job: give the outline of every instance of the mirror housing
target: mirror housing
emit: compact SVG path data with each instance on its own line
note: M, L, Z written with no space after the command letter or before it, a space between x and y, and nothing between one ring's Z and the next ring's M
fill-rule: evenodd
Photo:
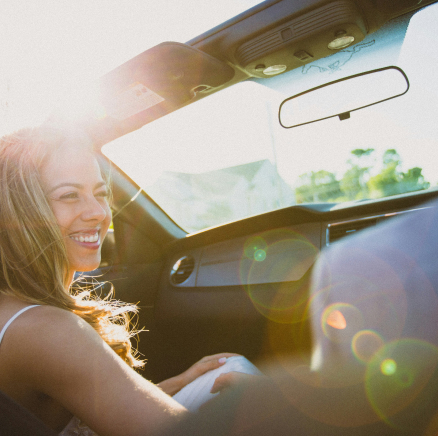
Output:
M337 116L341 121L350 118L350 113L403 95L409 90L409 81L403 70L398 67L390 66L357 74L343 78L321 85L288 98L282 102L279 108L279 121L281 126L285 128L292 128Z

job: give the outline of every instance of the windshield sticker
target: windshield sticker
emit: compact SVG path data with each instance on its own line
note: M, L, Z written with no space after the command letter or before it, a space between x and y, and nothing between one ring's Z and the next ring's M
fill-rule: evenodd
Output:
M370 54L375 60L380 56L382 67L396 63L405 37L407 28L409 24L410 14L393 20L387 27L367 36L362 42L348 48L339 51L325 58L317 60L310 64L304 65L301 69L301 74L318 73L333 73L342 72L344 66L353 73L350 63L356 64L356 68L360 68L360 70L371 69L366 67Z
M315 64L304 65L302 68L302 73L306 74L313 68L315 68L322 72L328 71L333 72L339 70L343 66L349 61L350 61L353 55L365 48L367 48L375 44L375 40L372 41L361 43L354 46L350 49L346 49L342 50L335 54L330 56L325 59L332 60L334 55L334 57L339 58L325 66L313 65Z
M106 113L111 116L119 120L124 120L134 115L158 104L165 100L164 99L146 86L138 82L137 82L130 85L128 88L117 95L106 105Z

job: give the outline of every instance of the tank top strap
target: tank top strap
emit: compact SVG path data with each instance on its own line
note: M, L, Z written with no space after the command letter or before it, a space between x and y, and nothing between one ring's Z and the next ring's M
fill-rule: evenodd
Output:
M32 305L25 307L17 312L17 313L10 318L3 328L0 333L0 344L1 344L3 337L7 329L14 320L23 313L31 308L41 306L39 305Z

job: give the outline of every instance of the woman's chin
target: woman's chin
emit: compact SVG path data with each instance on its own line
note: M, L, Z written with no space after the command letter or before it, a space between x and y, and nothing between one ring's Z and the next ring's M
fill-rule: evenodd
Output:
M99 258L94 261L86 262L71 262L72 268L70 268L76 272L88 272L96 270L99 267L100 263L100 255Z

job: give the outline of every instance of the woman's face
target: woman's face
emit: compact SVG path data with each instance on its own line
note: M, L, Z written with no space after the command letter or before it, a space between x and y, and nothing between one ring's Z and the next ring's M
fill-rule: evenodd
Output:
M111 211L107 202L108 190L104 181L97 161L87 144L77 144L73 145L65 144L52 154L41 170L42 184L65 241L70 267L70 278L72 279L75 271L90 271L96 269L100 263L102 242L107 232L111 219Z

